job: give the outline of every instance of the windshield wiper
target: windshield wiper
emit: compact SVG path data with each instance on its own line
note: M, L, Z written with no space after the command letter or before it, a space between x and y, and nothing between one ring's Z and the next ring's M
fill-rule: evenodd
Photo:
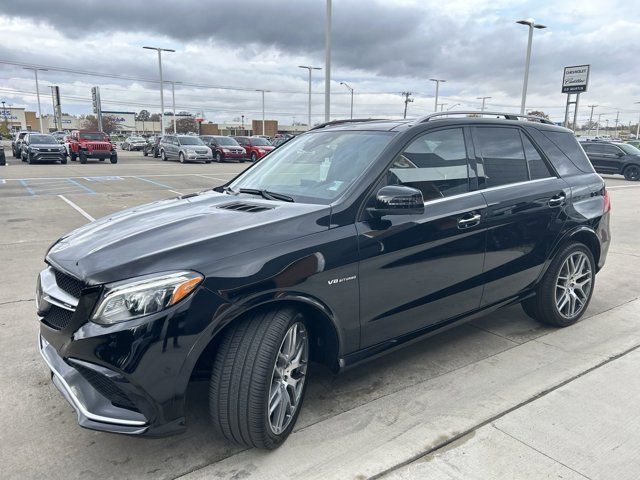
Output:
M240 188L236 193L245 193L250 194L259 195L266 199L271 200L279 200L289 202L294 202L293 198L287 195L263 189ZM229 189L229 191L234 192L234 191Z

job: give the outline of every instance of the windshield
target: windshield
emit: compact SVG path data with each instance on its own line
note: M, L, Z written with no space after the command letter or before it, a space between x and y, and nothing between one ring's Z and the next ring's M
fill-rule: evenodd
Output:
M107 141L105 135L99 132L94 132L96 133L80 133L79 135L80 139L99 141Z
M640 155L640 149L639 149L632 145L626 144L618 144L619 147L626 153L632 155Z
M179 138L178 136L179 143L182 145L199 145L201 146L205 144L202 141L199 137L191 136L180 136Z
M238 142L234 139L229 137L217 137L215 140L218 145L235 146L239 146Z
M30 143L33 144L53 144L57 143L54 137L50 135L31 135L29 138Z
M266 139L258 137L256 137L250 139L251 144L255 146L272 146L272 144Z
M146 141L141 137L130 137L129 141L132 141L139 142Z
M237 191L242 188L266 190L291 196L297 201L303 202L327 204L339 197L376 159L389 142L394 134L386 132L350 131L316 132L300 136L275 150L253 167L248 170L229 185L231 189Z

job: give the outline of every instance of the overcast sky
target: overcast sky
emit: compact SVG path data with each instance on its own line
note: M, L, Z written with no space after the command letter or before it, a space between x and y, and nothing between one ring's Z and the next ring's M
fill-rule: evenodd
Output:
M527 109L544 110L556 121L563 119L566 96L560 93L563 66L592 64L589 91L581 96L580 121L588 120L589 104L599 104L595 112L613 124L618 110L621 122L638 121L640 94L640 14L633 0L532 0L528 1L484 0L333 0L332 118L345 118L349 113L349 95L341 80L355 87L354 108L355 117L401 116L403 108L400 92L412 91L415 101L409 105L409 115L427 114L434 109L434 77L448 80L439 92L446 109L478 109L481 102L475 97L489 96L488 109L519 111L528 27L515 24L515 20L532 17L550 28L535 31ZM90 113L90 86L100 85L104 110L138 111L143 108L159 112L158 84L144 81L158 79L157 55L141 46L150 45L176 49L163 57L165 79L190 83L246 89L229 90L176 85L176 110L202 111L208 121L223 122L245 115L245 119L261 118L261 95L254 89L266 89L266 116L287 124L307 120L307 73L297 65L324 66L325 0L236 0L126 1L82 0L30 1L0 0L2 31L0 62L16 62L105 74L129 79L101 77L53 70L39 73L43 114L52 111L49 85L60 85L64 112ZM36 109L33 73L11 65L0 63L0 99L9 104ZM316 71L313 86L313 122L323 121L324 71ZM165 88L165 108L171 109L171 88Z

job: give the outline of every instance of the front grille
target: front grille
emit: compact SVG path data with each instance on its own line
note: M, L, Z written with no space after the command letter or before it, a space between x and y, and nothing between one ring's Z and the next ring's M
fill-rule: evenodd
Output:
M58 270L54 270L57 285L64 291L69 294L75 298L80 298L82 289L85 287L85 284L79 280Z
M195 150L197 154L207 154L208 152L208 150L202 149L197 149Z
M91 144L89 145L89 149L94 151L98 150L99 151L106 151L111 150L111 144L105 143L99 143L101 144L95 143L97 144Z
M70 323L74 312L69 310L64 309L53 304L50 309L44 317L43 317L42 321L49 326L57 330L61 330L67 327Z
M97 391L111 402L114 406L131 410L139 411L133 402L128 397L123 390L118 387L114 382L105 376L91 369L79 364L75 363L73 365L78 371L91 385Z

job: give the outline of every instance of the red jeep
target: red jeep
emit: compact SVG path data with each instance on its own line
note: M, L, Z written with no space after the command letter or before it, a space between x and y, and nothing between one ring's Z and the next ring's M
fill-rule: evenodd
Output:
M69 138L69 156L72 161L79 159L80 163L85 164L88 158L95 158L103 161L108 158L112 164L117 163L117 153L115 149L115 145L111 143L107 135L99 131L79 130L73 130Z

